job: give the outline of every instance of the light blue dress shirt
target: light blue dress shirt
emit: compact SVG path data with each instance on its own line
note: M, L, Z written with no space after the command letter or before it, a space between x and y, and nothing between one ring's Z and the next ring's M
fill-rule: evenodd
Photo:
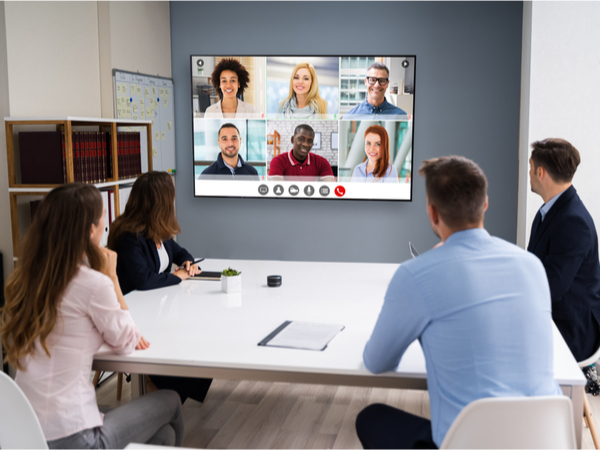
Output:
M383 177L376 179L373 174L373 172L367 174L367 166L368 160L355 167L352 174L351 182L372 182L395 183L399 183L397 169L389 163L388 169Z
M545 216L550 209L558 199L564 192L564 191L558 194L546 203L540 208L541 220L543 221L545 217Z
M369 103L367 98L345 114L343 118L348 119L357 120L362 118L364 120L371 120L375 117L382 115L387 116L385 120L408 120L408 116L406 112L385 100L378 106L374 106Z
M382 309L372 335L364 350L364 363L371 372L378 373L395 370L407 348L415 339L419 339L426 361L433 439L440 446L450 426L460 411L470 402L483 397L563 395L553 377L553 339L550 292L544 268L537 257L506 241L490 236L486 230L477 228L453 233L441 247L429 251L401 265L390 282Z
M231 171L233 177L234 174L235 176L235 168L231 166L228 164L223 160L223 164ZM238 156L238 161L236 167L237 168L241 167L242 165L241 159Z

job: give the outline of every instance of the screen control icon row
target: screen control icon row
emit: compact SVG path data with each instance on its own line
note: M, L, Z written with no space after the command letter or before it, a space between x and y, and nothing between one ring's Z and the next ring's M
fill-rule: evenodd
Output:
M329 186L324 185L319 188L319 194L323 197L327 197L331 193ZM278 196L284 195L285 191L283 185L275 185L273 189L273 193ZM300 188L296 185L291 185L288 189L288 193L292 196L297 196L300 192ZM304 194L308 197L312 197L315 193L315 188L311 185L307 185L304 189ZM261 184L258 188L259 194L263 196L267 195L269 191L269 187L265 184ZM334 190L335 196L341 197L345 195L345 188L342 186L337 186Z

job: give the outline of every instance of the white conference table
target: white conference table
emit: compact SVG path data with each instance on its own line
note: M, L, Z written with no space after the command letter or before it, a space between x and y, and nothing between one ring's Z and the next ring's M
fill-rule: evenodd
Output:
M95 356L93 369L140 374L175 375L194 377L380 387L406 389L427 389L425 362L420 344L416 341L409 347L396 371L375 375L367 370L362 361L362 352L370 336L380 311L387 286L398 264L291 262L211 259L200 264L205 271L220 271L230 266L242 273L242 294L222 294L220 281L187 280L175 286L149 291L135 291L128 294L126 299L132 315L144 336L151 344L149 349L124 356L115 355L104 346ZM259 342L286 320L344 324L345 328L332 340L323 352L258 346ZM581 446L583 403L585 379L558 330L554 326L554 372L556 381L573 402L577 442ZM267 286L267 275L282 275L282 287L272 288Z

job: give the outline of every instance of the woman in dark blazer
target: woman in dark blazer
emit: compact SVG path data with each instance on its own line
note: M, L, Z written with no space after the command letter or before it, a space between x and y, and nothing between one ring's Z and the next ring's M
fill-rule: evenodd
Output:
M149 290L174 285L200 272L200 268L195 264L192 256L174 241L173 237L181 231L176 218L174 205L175 197L175 189L171 177L165 172L149 172L138 177L133 186L124 212L111 224L108 240L108 247L117 252L117 275L124 295L133 290ZM211 379L203 379L157 376L153 375L149 378L160 389L172 389L179 393L182 404L189 397L202 402L212 381ZM171 272L172 263L180 267L175 272Z
M190 273L194 274L200 272L199 268L195 265L190 266L190 270L182 269L172 273L170 271L172 264L183 265L188 262L193 262L193 257L172 239L162 241L168 260L168 268L164 271L159 273L161 263L157 246L154 240L145 238L141 233L124 232L119 237L116 247L118 254L117 272L119 280L123 280L122 293L126 294L133 290L149 290L174 285L189 277Z

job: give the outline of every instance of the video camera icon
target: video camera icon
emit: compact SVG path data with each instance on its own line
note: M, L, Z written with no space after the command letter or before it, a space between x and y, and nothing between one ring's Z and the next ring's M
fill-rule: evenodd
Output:
M297 185L291 185L288 190L289 194L293 196L297 196L300 191Z

